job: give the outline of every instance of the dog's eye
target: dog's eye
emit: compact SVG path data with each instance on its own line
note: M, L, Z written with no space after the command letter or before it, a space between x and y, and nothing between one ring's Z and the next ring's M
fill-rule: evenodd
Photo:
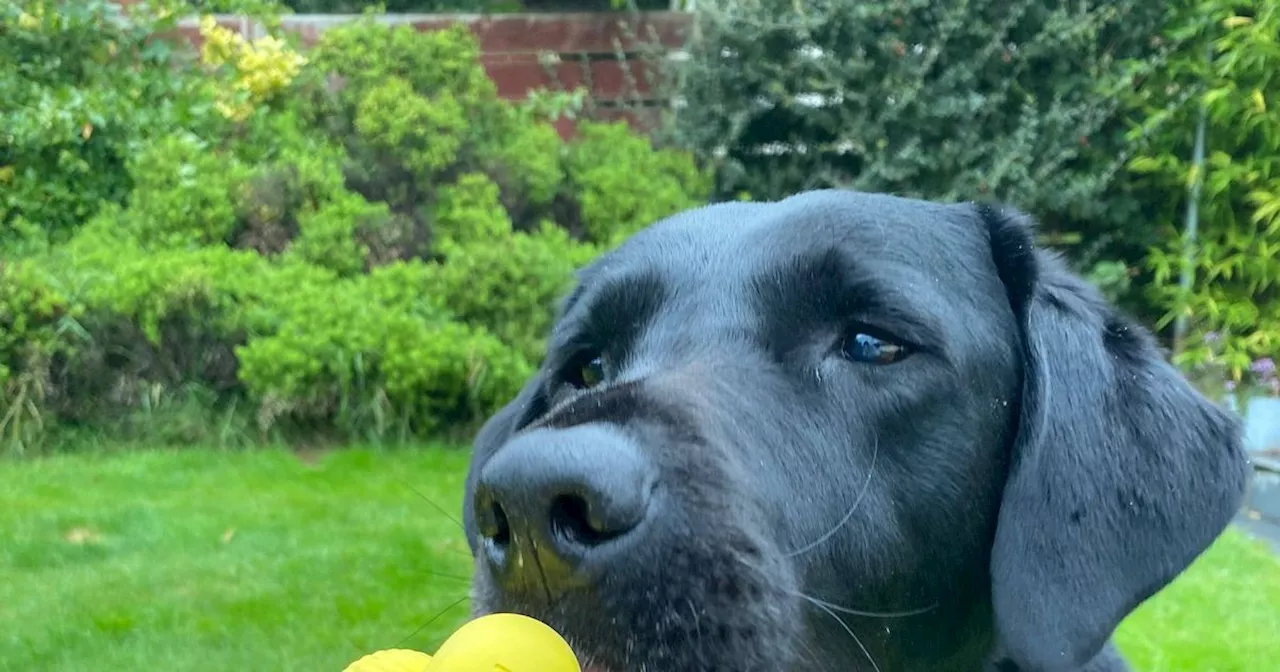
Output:
M577 389L588 389L594 387L604 381L605 375L605 369L603 359L597 356L593 358L581 360L570 367L566 381Z
M908 347L900 343L863 332L857 332L849 336L845 341L842 347L842 352L845 357L854 362L874 364L890 364L900 361L911 353Z

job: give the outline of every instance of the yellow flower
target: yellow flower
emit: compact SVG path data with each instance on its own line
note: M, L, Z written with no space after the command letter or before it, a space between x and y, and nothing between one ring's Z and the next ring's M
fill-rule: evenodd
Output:
M235 105L222 101L218 109L229 118L240 119L247 117L253 105L265 102L274 94L288 86L297 76L307 61L304 57L288 48L287 44L273 36L265 36L250 43L236 32L218 25L213 17L207 15L201 18L200 32L204 39L200 56L205 63L214 67L230 64L235 72L231 84L233 89L248 93L248 101Z

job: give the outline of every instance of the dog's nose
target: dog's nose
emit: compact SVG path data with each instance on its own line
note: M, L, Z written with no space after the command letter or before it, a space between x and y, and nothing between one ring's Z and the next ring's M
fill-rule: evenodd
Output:
M585 425L564 429L538 429L517 437L501 449L484 468L477 482L473 504L483 554L499 583L509 590L563 591L584 578L583 565L605 565L608 557L628 546L650 515L657 472L629 436L601 425Z

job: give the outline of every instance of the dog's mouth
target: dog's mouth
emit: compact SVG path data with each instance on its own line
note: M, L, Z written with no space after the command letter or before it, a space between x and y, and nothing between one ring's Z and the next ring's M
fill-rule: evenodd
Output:
M565 640L569 643L582 672L624 672L602 661L602 656L598 655L592 653L590 648L577 641L572 636L567 636ZM563 632L561 636L566 636Z

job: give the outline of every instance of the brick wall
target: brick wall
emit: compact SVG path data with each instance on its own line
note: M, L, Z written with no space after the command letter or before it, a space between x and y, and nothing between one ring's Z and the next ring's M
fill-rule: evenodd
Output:
M568 90L581 86L588 90L590 102L589 118L607 120L625 119L639 130L649 130L656 121L662 100L654 89L653 57L641 57L658 45L669 53L682 47L691 25L690 14L674 12L647 12L638 14L612 13L473 15L394 14L378 17L387 24L408 24L420 30L437 30L458 22L466 24L480 41L482 63L504 98L521 99L534 89ZM324 30L355 18L349 15L294 15L283 18L283 29L299 34L304 43L313 43ZM250 38L262 34L262 27L243 17L219 15L219 23ZM179 30L184 38L199 45L198 18L182 20ZM572 135L574 123L563 119L558 126L562 136Z

